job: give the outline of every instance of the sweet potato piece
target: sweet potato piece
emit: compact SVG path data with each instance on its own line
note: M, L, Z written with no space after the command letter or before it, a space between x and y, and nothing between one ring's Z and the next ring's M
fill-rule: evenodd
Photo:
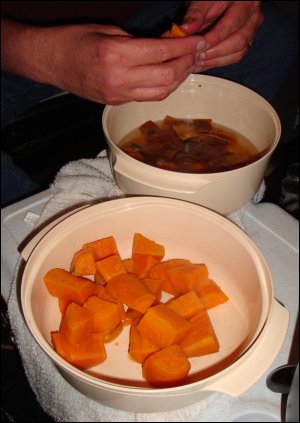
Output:
M188 358L193 357L211 354L219 351L219 343L207 311L204 310L191 318L190 321L193 325L193 329L183 338L179 344L185 353Z
M73 302L68 306L68 307L62 318L60 329L60 332L64 338L68 343L72 345L80 342L84 340L89 337L92 332L93 328L93 316L92 312L81 306Z
M128 309L125 311L123 323L125 327L126 326L131 325L132 323L135 319L139 319L143 315L142 313L137 311L130 308L126 308Z
M161 260L159 257L147 255L137 254L135 254L132 260L133 262L133 273L141 279L146 278L147 275L150 268Z
M158 279L148 278L146 278L142 280L142 281L146 287L156 298L156 302L160 302L162 295L162 281Z
M44 281L50 295L70 301L73 301L80 305L84 303L90 295L96 295L97 287L95 283L85 278L81 277L74 276L69 272L63 269L58 268L54 268L47 272L44 277Z
M113 330L108 333L104 333L104 343L109 343L116 339L121 333L124 327L124 325L122 321L121 323L116 326Z
M157 257L161 259L164 257L165 253L165 249L163 245L159 244L154 241L147 238L143 235L139 233L135 233L133 238L132 253L132 257L130 258L134 259L135 254L142 255L146 255L153 256Z
M51 332L51 337L52 343L56 352L67 361L71 364L75 366L80 369L87 369L95 366L105 361L107 356L103 340L103 334L93 333L86 339L80 343L70 346L66 341L60 332Z
M175 289L170 279L167 274L167 270L180 265L190 263L190 261L186 259L178 259L174 258L176 259L171 259L159 262L151 267L148 273L148 278L160 279L162 282L162 290L172 295L178 295L178 293Z
M117 327L118 324L122 321L124 313L124 309L122 309L120 304L115 303L106 301L101 298L94 296L90 296L83 306L91 312L93 316L93 325L92 332L103 332L107 333L110 332Z
M70 303L70 301L68 300L63 300L65 299L58 298L58 303L61 314L64 314L66 310Z
M175 37L173 38L180 37L185 37L189 35L186 31L175 23L173 23L169 34L170 37Z
M209 284L208 271L206 264L195 264L191 263L178 266L174 267L167 270L167 275L171 281L175 289L179 294L183 294L188 292L192 290L199 292L202 287Z
M95 256L95 261L97 261L110 256L113 255L119 254L119 253L115 239L112 235L108 237L104 238L94 241L86 243L83 245L83 249L87 248L91 248L94 250Z
M127 272L123 264L121 257L118 255L113 255L98 261L95 262L96 272L102 276L107 283L111 278L120 274L123 274L127 273Z
M122 274L112 278L108 281L107 286L108 293L115 297L119 301L123 302L125 304L129 307L142 313L145 313L148 308L152 305L155 300L155 296L151 294L139 278L132 274Z
M181 316L188 320L198 313L205 309L205 307L198 295L195 291L191 291L178 297L170 300L166 303L166 306L171 309L177 313Z
M228 301L229 299L228 297L214 281L210 279L209 284L200 289L201 290L197 293L204 305L205 305L206 309L210 309L215 307Z
M164 304L158 304L158 305L150 307L138 323L137 328L141 334L162 348L172 344L178 344L194 326L191 323L169 308Z
M138 324L139 319L136 319L132 322L130 330L129 349L128 351L131 358L139 363L143 363L148 356L154 352L159 351L160 347L156 345L147 338L141 335L141 334L136 328L137 322Z
M93 275L96 273L95 262L95 258L94 251L90 248L85 248L87 249L82 249L76 252L73 257L70 268L70 272L75 276L80 276Z
M150 385L158 388L175 386L183 383L188 375L191 365L185 354L178 345L174 344L166 347L152 354L146 358L142 366L143 375Z
M133 266L133 262L131 258L125 258L127 259L123 259L123 264L125 268L128 273L134 273Z
M95 273L94 276L94 280L97 285L101 286L105 286L106 284L106 282L104 278L99 274Z

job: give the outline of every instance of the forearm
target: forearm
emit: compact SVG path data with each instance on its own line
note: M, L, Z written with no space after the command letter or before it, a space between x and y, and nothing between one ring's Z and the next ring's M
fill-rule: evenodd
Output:
M7 19L1 19L1 70L6 72L15 74L43 83L52 83L49 67L51 64L55 50L55 39L57 36L55 28L43 28L26 25Z

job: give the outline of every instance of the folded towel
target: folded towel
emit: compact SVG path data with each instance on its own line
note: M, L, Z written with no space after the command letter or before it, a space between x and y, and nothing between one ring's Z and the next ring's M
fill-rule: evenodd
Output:
M103 405L88 398L75 389L61 376L56 367L35 341L31 335L25 323L20 310L17 291L23 267L21 258L18 263L8 302L8 314L29 383L43 409L57 421L82 422L152 421L230 421L233 411L240 412L248 404L252 408L251 396L243 403L237 402L225 395L214 393L206 399L188 407L168 412L144 414L140 413L120 411ZM53 194L45 206L36 227L61 212L85 203L89 203L123 196L122 192L115 183L105 151L103 151L96 159L84 159L69 163L60 170L52 184ZM241 226L244 211L240 210L232 215L231 219ZM259 196L262 197L264 189L262 186ZM213 408L208 406L214 400Z

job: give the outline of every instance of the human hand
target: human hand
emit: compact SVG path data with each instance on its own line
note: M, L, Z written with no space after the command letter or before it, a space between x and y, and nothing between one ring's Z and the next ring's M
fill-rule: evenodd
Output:
M185 39L169 39L135 38L118 27L105 25L86 24L82 25L69 25L53 27L28 27L20 25L16 27L10 27L9 21L5 33L5 50L2 55L3 59L4 70L18 74L42 83L50 84L84 98L97 102L109 104L119 104L132 101L146 101L161 100L165 98L180 85L189 74L195 62L195 57L199 47L199 42L204 38L199 35L190 36Z
M263 16L260 7L260 1L192 1L190 3L182 25L181 26L188 34L200 33L205 36L207 43L207 47L205 51L198 54L195 67L193 71L198 72L204 71L213 67L224 66L238 62L247 54L258 28L263 21Z

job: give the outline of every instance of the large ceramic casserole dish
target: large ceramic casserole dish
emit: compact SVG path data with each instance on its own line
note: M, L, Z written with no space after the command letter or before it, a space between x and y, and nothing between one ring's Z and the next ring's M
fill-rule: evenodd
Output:
M21 303L27 325L36 341L57 366L59 370L72 385L87 396L112 407L143 412L169 410L182 407L205 398L215 391L221 391L233 396L238 396L255 383L270 366L281 348L288 326L288 313L274 298L271 275L261 253L247 235L233 223L218 214L200 206L179 200L147 197L132 197L113 200L86 207L68 216L46 232L33 249L26 263L21 286ZM42 280L47 271L55 267L69 268L72 256L84 243L112 235L116 238L122 258L130 256L133 234L137 231L165 246L166 258L183 257L195 262L207 263L210 275L220 286L231 300L209 311L210 316L220 343L220 352L211 355L190 359L192 366L186 384L170 388L151 388L143 378L140 365L128 358L128 327L124 329L117 341L106 344L108 358L105 362L89 370L82 371L69 364L56 353L51 345L50 331L58 329L61 317L59 312L57 298L50 296Z
M240 208L253 198L262 183L268 162L280 139L281 127L279 119L275 111L267 101L254 92L238 84L219 78L201 75L191 75L169 97L162 101L156 102L134 102L117 106L105 106L102 118L102 124L109 149L109 155L112 169L116 182L125 194L162 196L181 199L205 206L224 215L231 213ZM254 162L243 167L225 172L201 174L184 173L161 169L147 164L137 160L122 151L119 144L125 136L148 120L161 121L168 115L181 119L205 119L210 118L217 124L232 129L248 139L257 149L261 153L261 157Z

